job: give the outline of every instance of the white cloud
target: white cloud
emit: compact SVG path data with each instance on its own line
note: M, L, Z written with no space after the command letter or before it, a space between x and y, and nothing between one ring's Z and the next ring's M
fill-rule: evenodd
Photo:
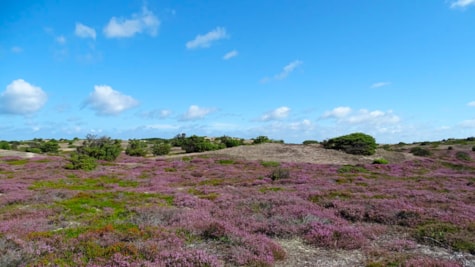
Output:
M12 52L15 53L20 53L24 50L20 47L18 46L13 46L11 49Z
M464 8L470 5L475 5L475 0L455 0L457 1L453 1L450 6L452 8Z
M77 22L76 25L75 29L75 33L78 37L85 38L89 38L96 39L96 33L95 29L92 28L85 25L81 23Z
M196 120L204 118L207 115L215 111L215 109L214 108L210 108L200 107L196 105L191 105L188 110L188 111L183 114L181 120Z
M278 120L285 119L289 114L291 109L289 107L283 106L278 108L263 115L261 118L262 121Z
M132 37L136 34L140 33L145 32L152 36L156 36L160 25L160 20L155 16L153 12L149 11L144 5L140 14L133 14L131 18L120 18L112 17L109 22L105 27L103 31L107 38L123 38Z
M233 50L229 52L224 55L223 58L224 60L228 60L232 58L237 56L238 55L238 51L237 50Z
M323 115L322 117L325 118L342 118L346 116L351 113L352 109L349 107L337 107L330 111L326 111Z
M467 105L471 107L475 107L475 101L472 101L467 104Z
M390 85L392 83L388 82L378 82L373 84L369 87L372 88L378 88Z
M282 72L279 73L273 76L273 79L276 80L280 80L284 79L297 68L304 63L300 60L295 60L284 66ZM261 83L266 83L272 80L272 79L268 77L265 77L260 80Z
M5 91L0 94L0 109L2 113L25 115L33 113L39 110L43 107L47 100L47 94L39 87L30 84L22 79L17 79L8 85Z
M172 113L172 111L167 109L162 109L160 110L156 109L150 111L144 112L137 114L141 117L143 117L149 119L163 119L169 117Z
M66 43L66 39L65 37L61 35L62 36L57 36L55 39L57 43L61 44L65 44Z
M97 115L117 115L122 112L138 105L138 101L130 96L126 95L114 90L110 86L104 85L96 85L93 92L89 96L85 103L85 106L90 106L91 109L95 110Z
M226 29L222 27L217 27L217 28L209 32L204 35L197 35L194 40L192 40L186 43L187 50L188 49L202 48L206 48L210 47L213 42L222 39L229 38L229 36L226 32Z
M164 130L174 130L179 129L179 126L175 125L163 124L156 124L152 125L147 125L146 124L145 129Z
M332 118L336 119L339 123L356 124L371 124L375 125L387 124L391 124L400 122L400 118L391 111L384 112L379 110L370 111L366 109L361 109L355 112L349 107L338 107L330 111L325 112L322 116L322 118Z

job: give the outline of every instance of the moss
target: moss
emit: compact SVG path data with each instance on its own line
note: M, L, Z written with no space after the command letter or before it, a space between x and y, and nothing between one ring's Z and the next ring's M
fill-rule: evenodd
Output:
M278 167L280 166L280 162L272 161L262 161L261 164L262 166L267 167Z

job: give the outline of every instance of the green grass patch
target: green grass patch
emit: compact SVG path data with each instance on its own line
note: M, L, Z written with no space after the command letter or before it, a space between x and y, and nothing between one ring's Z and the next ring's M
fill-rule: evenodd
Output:
M469 227L464 228L460 226L449 223L439 222L432 222L419 226L414 232L414 237L419 241L424 243L438 246L443 247L451 248L457 251L462 251L471 253L475 255L475 232Z
M361 166L349 165L343 165L336 171L339 173L365 173L369 171L365 168Z
M265 187L258 190L262 193L273 192L283 191L282 190L284 189L280 187Z
M224 183L224 179L214 178L215 179L210 179L204 180L199 182L198 185L203 185L218 186L223 184Z
M4 160L4 162L6 162L8 164L13 166L24 165L30 161L27 159L7 159L9 160Z
M165 167L164 170L166 172L175 172L178 170L176 168L172 167Z
M230 165L235 163L235 161L230 159L223 159L219 160L216 162L222 165Z
M471 171L475 170L475 168L473 167L462 164L458 164L449 162L443 162L440 164L445 167L453 170L460 171Z
M123 180L117 177L113 176L102 176L95 178L80 178L73 175L69 175L66 179L62 179L50 181L38 181L33 183L29 188L33 190L52 189L57 189L80 190L84 191L93 190L101 190L106 189L107 185L116 184L122 187L137 187L140 183L136 181L127 180Z
M191 188L188 190L188 194L189 193L196 196L201 199L205 199L213 201L214 200L218 197L219 197L219 194L214 192L206 193L201 190L195 188Z
M261 164L262 166L267 167L278 167L280 166L280 162L272 161L262 161Z

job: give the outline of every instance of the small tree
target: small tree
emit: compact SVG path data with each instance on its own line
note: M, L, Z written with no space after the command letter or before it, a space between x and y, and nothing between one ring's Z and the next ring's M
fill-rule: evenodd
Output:
M171 150L171 146L169 144L165 143L155 143L152 147L152 151L153 155L157 156L161 155L165 155L169 154L170 150Z
M201 152L215 150L222 148L217 144L211 142L211 141L199 136L193 135L193 136L186 138L183 143L181 147L183 149L188 153L197 152Z
M11 146L9 142L5 141L0 141L0 149L9 150L11 149Z
M223 136L217 139L221 141L222 145L223 144L227 147L229 148L230 147L240 146L243 145L243 139L239 139L226 136Z
M92 170L96 168L97 167L97 163L96 159L84 154L80 154L76 152L73 152L70 157L69 162L65 167L66 169L79 170L77 169L88 170Z
M99 138L96 136L90 134L86 136L86 140L82 143L84 144L76 149L79 154L84 154L99 160L114 161L120 154L122 150L121 141L117 139L113 140L109 137L104 136Z
M127 147L125 153L130 156L146 156L147 152L147 144L143 141L142 140L130 139Z
M54 139L46 142L42 142L39 147L42 153L58 153L60 148L59 143L55 140Z
M253 144L269 143L273 141L266 136L259 136L253 139L251 140L253 140Z
M323 141L324 148L329 149L341 150L345 152L350 154L361 155L373 155L377 147L376 141L372 136L362 133L354 133L342 136Z

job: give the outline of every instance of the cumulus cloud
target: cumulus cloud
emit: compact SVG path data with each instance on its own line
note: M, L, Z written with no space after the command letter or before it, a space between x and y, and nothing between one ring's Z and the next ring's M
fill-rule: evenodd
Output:
M283 106L282 106L261 116L261 120L264 121L278 120L285 119L289 114L291 109L289 107Z
M93 92L89 96L85 102L84 106L88 106L95 111L97 115L117 115L124 111L132 108L138 105L138 101L130 96L126 95L114 90L110 86L104 85L96 85Z
M272 79L276 80L280 80L284 79L297 68L304 63L300 60L295 60L283 67L283 70L279 73L273 76L273 78L265 77L261 79L261 83L266 83L272 80Z
M452 1L450 7L453 8L464 8L471 5L475 5L475 0L455 0L457 1Z
M142 12L138 14L133 14L131 18L120 18L112 17L109 22L104 28L104 34L109 38L123 38L132 37L136 34L140 33L145 32L152 36L156 36L160 25L160 20L149 10L144 6L142 8Z
M39 87L33 85L27 82L22 79L15 80L7 86L5 91L0 94L0 109L2 113L22 115L25 115L33 113L39 110L43 107L47 100L47 94Z
M237 50L233 50L229 52L224 55L223 58L224 60L228 60L237 56L238 55L238 51Z
M349 107L338 107L330 111L325 112L321 118L331 118L336 119L339 123L358 124L378 124L376 125L385 124L391 124L400 122L400 118L391 111L384 112L379 110L370 111L366 109L361 109L355 112Z
M217 27L217 28L209 32L204 35L197 35L194 40L189 41L185 44L187 49L206 48L210 47L213 42L217 41L222 39L229 38L229 35L227 33L225 28L221 27Z
M181 120L187 121L190 120L196 120L204 118L207 115L215 111L215 109L213 108L200 107L196 105L191 105L187 111L182 115Z
M342 118L346 116L351 113L352 109L349 107L337 107L330 111L326 111L323 115L322 117L325 118Z
M56 42L60 44L65 44L66 42L66 38L64 36L60 35L61 36L57 36L55 39Z
M467 104L467 105L471 107L475 107L475 101L472 101Z
M369 87L372 88L378 88L390 85L392 83L388 82L378 82L373 84Z
M89 38L96 39L96 33L95 29L92 28L85 25L81 23L77 22L76 24L75 31L76 36L83 38Z

